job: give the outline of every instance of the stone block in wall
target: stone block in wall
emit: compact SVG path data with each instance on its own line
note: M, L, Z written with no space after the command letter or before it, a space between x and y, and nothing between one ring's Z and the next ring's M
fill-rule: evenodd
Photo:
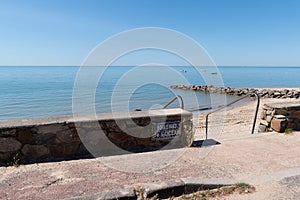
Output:
M16 129L14 128L10 128L6 129L1 129L0 132L0 137L15 137L16 135Z
M55 134L56 136L55 140L56 144L68 144L74 142L79 142L80 140L80 139L75 128L70 129L61 131L59 131Z
M120 149L121 148L117 148L116 149L117 145L115 145L110 141L109 140L106 135L103 134L98 131L89 132L91 131L89 131L85 134L81 134L80 137L82 142L86 148L88 150L89 150L91 154L95 157L103 156L107 155L111 155L115 153L116 156L117 152L116 150Z
M51 157L56 158L61 158L65 157L65 147L62 145L48 145L48 146L50 153Z
M294 130L299 131L300 131L300 123L298 123L294 125Z
M143 127L139 126L136 125L136 127L126 128L124 130L125 133L131 136L139 138L146 138L153 137L153 126L151 125Z
M6 163L6 164L10 162L14 159L14 156L18 155L19 150L21 149L22 145L20 142L13 138L0 138L0 162Z
M294 123L290 122L288 122L287 127L288 128L292 128L290 129L296 130L297 127L296 127Z
M81 144L80 142L73 142L68 144L52 145L48 145L49 150L50 150L51 157L58 158L63 158L70 157L78 155L83 155L88 154L88 153L85 149L84 154L82 154L83 150L82 152L78 152Z
M149 144L153 143L152 138L138 138L136 139L137 143L138 146L147 147L149 146Z
M108 138L112 141L118 144L122 143L123 142L129 138L131 137L131 136L123 132L112 132L108 134Z
M56 136L55 133L35 133L37 134L33 134L33 144L39 145L46 144L55 144L55 140Z
M87 148L83 145L85 144L80 143L77 149L76 155L87 155L91 153L86 149Z
M266 114L266 110L262 110L260 117L262 120L265 120L267 115Z
M107 125L107 129L106 130L110 132L116 131L119 132L123 132L122 128L123 129L122 125L119 126L118 123L120 124L121 123L119 120L117 124L116 121L112 120L114 121L107 122L106 127Z
M5 161L5 163L9 163L9 161L11 161L14 155L14 153L1 153L0 151L0 159L1 163L3 161Z
M18 130L18 140L24 144L32 144L33 140L33 134L30 130L26 129L20 129L22 130Z
M73 156L77 154L77 151L79 146L79 142L75 142L68 144L64 145L65 151L65 156Z
M300 119L296 118L293 118L294 127L293 130L299 131L300 129Z
M289 111L287 109L283 108L281 109L275 109L275 115L280 115L289 116Z
M22 152L27 159L39 159L48 158L50 156L50 152L48 148L46 146L42 145L31 145L27 144L22 148Z
M282 118L278 118L274 117L271 122L271 128L276 131L281 133L284 132L287 127L287 120Z
M269 126L269 124L266 120L262 120L261 119L260 124L265 126Z
M258 132L266 132L267 128L265 125L260 124L258 127Z
M95 142L100 138L106 137L106 135L103 136L102 132L100 131L102 130L89 130L81 129L78 133L82 142L84 142L88 141Z
M130 138L124 141L124 142L117 146L120 148L125 150L129 150L134 149L138 147L137 142L135 139L136 138Z
M300 119L300 110L298 111L292 112L291 116L289 117L294 118Z
M5 153L10 153L17 152L21 149L22 145L20 142L13 138L0 138L0 152Z

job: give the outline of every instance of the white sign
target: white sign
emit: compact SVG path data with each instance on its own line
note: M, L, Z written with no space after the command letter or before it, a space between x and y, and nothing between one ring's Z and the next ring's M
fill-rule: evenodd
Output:
M176 136L181 134L180 127L180 121L169 121L161 123L156 123L156 127L155 134L154 138L158 140L167 139L171 139L175 137Z

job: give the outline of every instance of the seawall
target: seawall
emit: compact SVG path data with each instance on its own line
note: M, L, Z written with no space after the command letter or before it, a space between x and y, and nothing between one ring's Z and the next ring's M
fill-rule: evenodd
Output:
M174 148L186 146L191 146L193 139L192 113L181 109L164 109L162 110L139 111L128 113L121 113L79 116L75 118L73 116L55 117L28 119L22 119L0 120L0 164L6 164L20 162L22 163L58 160L63 159L71 159L86 156L98 156L115 155L132 152L163 148Z

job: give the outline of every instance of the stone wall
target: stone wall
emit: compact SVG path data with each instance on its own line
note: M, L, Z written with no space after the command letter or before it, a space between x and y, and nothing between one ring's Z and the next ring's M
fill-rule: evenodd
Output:
M56 117L32 119L20 119L4 120L0 121L0 164L7 164L10 162L30 162L47 161L61 159L70 159L85 156L91 156L88 150L95 151L95 147L100 152L91 152L97 156L103 156L102 149L104 152L103 140L107 144L123 151L140 151L161 148L168 145L173 148L191 145L193 140L192 113L179 109L163 109L165 110L142 111L138 111L130 113L106 114L91 116L67 117ZM108 155L119 153L110 151Z
M276 103L270 104L264 104L262 108L261 119L259 127L259 131L262 132L269 131L284 132L287 128L298 131L300 130L300 101L295 101L293 102Z
M260 97L267 98L299 98L300 96L300 90L296 90L292 89L291 90L287 89L281 89L283 90L275 89L268 89L248 88L240 88L222 87L206 86L186 85L171 85L170 88L175 89L190 90L202 92L213 93L223 94L240 96L245 95L251 92L256 92Z

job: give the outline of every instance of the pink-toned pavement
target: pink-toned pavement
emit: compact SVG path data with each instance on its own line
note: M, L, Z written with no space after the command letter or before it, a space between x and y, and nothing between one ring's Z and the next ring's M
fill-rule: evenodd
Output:
M58 162L23 165L16 167L0 167L0 199L66 199L74 197L86 197L104 191L137 186L143 183L158 183L162 181L180 178L189 178L194 177L207 180L222 179L227 179L237 182L245 182L256 186L256 192L251 194L226 196L227 199L298 199L300 194L300 132L289 135L275 133L246 135L238 138L223 139L220 145L203 148L191 148L168 150L144 153L115 156L98 159L87 159Z

